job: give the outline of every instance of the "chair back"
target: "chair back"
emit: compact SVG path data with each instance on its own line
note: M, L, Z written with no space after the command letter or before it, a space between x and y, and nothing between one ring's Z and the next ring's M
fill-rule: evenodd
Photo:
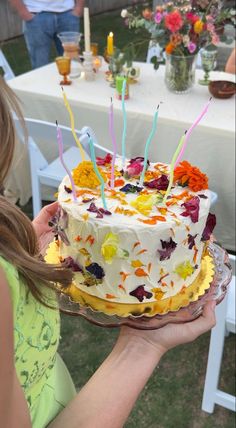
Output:
M15 75L6 58L1 49L0 50L0 68L2 68L4 72L4 74L3 76L5 80L9 80L15 77Z

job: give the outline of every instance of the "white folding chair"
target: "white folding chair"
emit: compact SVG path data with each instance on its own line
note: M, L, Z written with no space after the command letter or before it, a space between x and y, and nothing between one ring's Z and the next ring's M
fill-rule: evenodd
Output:
M57 189L62 180L67 173L62 165L59 157L50 161L47 160L43 153L43 144L47 144L54 145L55 149L54 152L58 153L56 133L56 124L32 119L24 119L28 130L28 148L30 165L33 205L33 213L34 217L38 214L42 206L41 197L41 184L46 185ZM65 163L70 170L76 167L81 160L80 151L74 139L70 128L62 126L60 126L65 149L63 155ZM97 143L95 135L93 131L90 127L85 127L80 131L76 130L76 133L85 151L86 159L90 159L89 140L88 134L93 138L96 156L104 156L111 151L105 149ZM15 119L15 124L18 136L21 141L24 141L24 138L20 122L16 117Z
M3 76L5 80L7 80L11 79L15 77L15 75L6 58L1 49L0 50L0 66L3 70L4 71L4 75Z
M235 306L235 256L230 255L230 259L233 269L233 275L227 294L224 299L216 308L216 325L212 330L211 334L207 366L204 389L202 405L202 410L209 413L213 413L215 404L220 405L232 411L236 411L236 398L231 394L226 393L218 389L219 378L223 353L225 337L229 332L236 333Z

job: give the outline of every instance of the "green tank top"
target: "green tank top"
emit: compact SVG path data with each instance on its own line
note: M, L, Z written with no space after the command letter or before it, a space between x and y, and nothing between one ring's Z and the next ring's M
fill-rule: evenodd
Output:
M10 289L12 301L14 318L14 335L15 363L17 375L24 392L29 408L33 428L45 428L75 395L75 388L66 367L57 352L60 334L60 318L59 311L51 290L47 290L47 295L50 303L55 305L57 309L51 309L46 307L36 300L23 281L14 266L0 256L0 265L3 269Z

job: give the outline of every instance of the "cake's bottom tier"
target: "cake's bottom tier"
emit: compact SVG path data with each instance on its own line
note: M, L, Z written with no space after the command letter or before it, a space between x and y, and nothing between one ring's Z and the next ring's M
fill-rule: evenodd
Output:
M144 315L147 317L152 317L158 314L163 315L172 311L177 311L181 308L189 305L189 303L197 301L205 292L210 286L213 280L214 274L214 262L212 257L208 251L202 256L200 273L191 285L186 288L174 296L154 302L149 302L133 304L118 303L107 301L91 295L83 291L73 283L66 289L59 289L59 291L69 295L74 302L78 302L82 306L89 307L95 311L99 311L108 315L117 315L121 317L130 317L128 316L138 317ZM58 248L56 244L52 243L47 252L46 261L49 263L58 263L59 259Z

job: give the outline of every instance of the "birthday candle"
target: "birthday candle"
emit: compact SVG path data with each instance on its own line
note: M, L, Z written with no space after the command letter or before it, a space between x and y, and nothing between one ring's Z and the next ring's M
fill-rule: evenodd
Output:
M75 140L77 144L80 151L81 157L83 162L84 160L85 162L85 156L83 148L77 136L75 131L75 127L74 116L67 98L65 92L62 87L61 87L63 95L64 103L68 111L70 116L71 128L72 133Z
M126 80L128 79L124 79L122 87L122 103L123 121L123 125L122 144L122 165L123 169L125 168L126 150L125 145L127 126L127 118L125 106L125 100L126 84Z
M89 140L90 152L91 156L91 160L92 160L95 173L100 182L101 186L101 195L104 209L108 209L107 208L105 197L105 193L104 188L105 190L105 184L103 178L98 169L96 162L96 158L95 153L93 140L88 133Z
M111 31L107 37L107 55L112 56L114 51L113 40L113 34Z
M109 129L112 141L113 151L112 163L111 172L111 188L114 188L115 174L115 163L117 152L117 147L115 135L114 130L114 121L113 104L112 99L111 97L111 102L109 118Z
M75 202L77 200L76 193L75 185L70 171L69 170L66 165L63 158L63 142L61 130L58 125L58 124L56 120L57 132L57 138L59 150L59 154L60 160L69 177L71 183L73 198Z
M176 150L174 154L171 162L170 169L169 184L164 197L163 200L163 204L165 204L168 196L170 192L173 182L174 174L174 170L176 159L185 141L187 130L184 135L181 138L178 145Z
M151 131L146 143L145 147L144 158L144 163L142 173L140 179L139 185L142 186L143 186L144 178L147 165L148 155L149 147L152 140L156 131L157 125L158 116L159 108L159 104L153 118L153 122Z
M178 157L176 160L174 167L176 167L178 163L179 163L185 149L187 144L187 142L193 130L201 120L203 116L207 113L210 103L212 99L212 97L211 97L205 106L200 114L192 125L189 129L186 134L186 136L185 140L184 145L183 145Z

